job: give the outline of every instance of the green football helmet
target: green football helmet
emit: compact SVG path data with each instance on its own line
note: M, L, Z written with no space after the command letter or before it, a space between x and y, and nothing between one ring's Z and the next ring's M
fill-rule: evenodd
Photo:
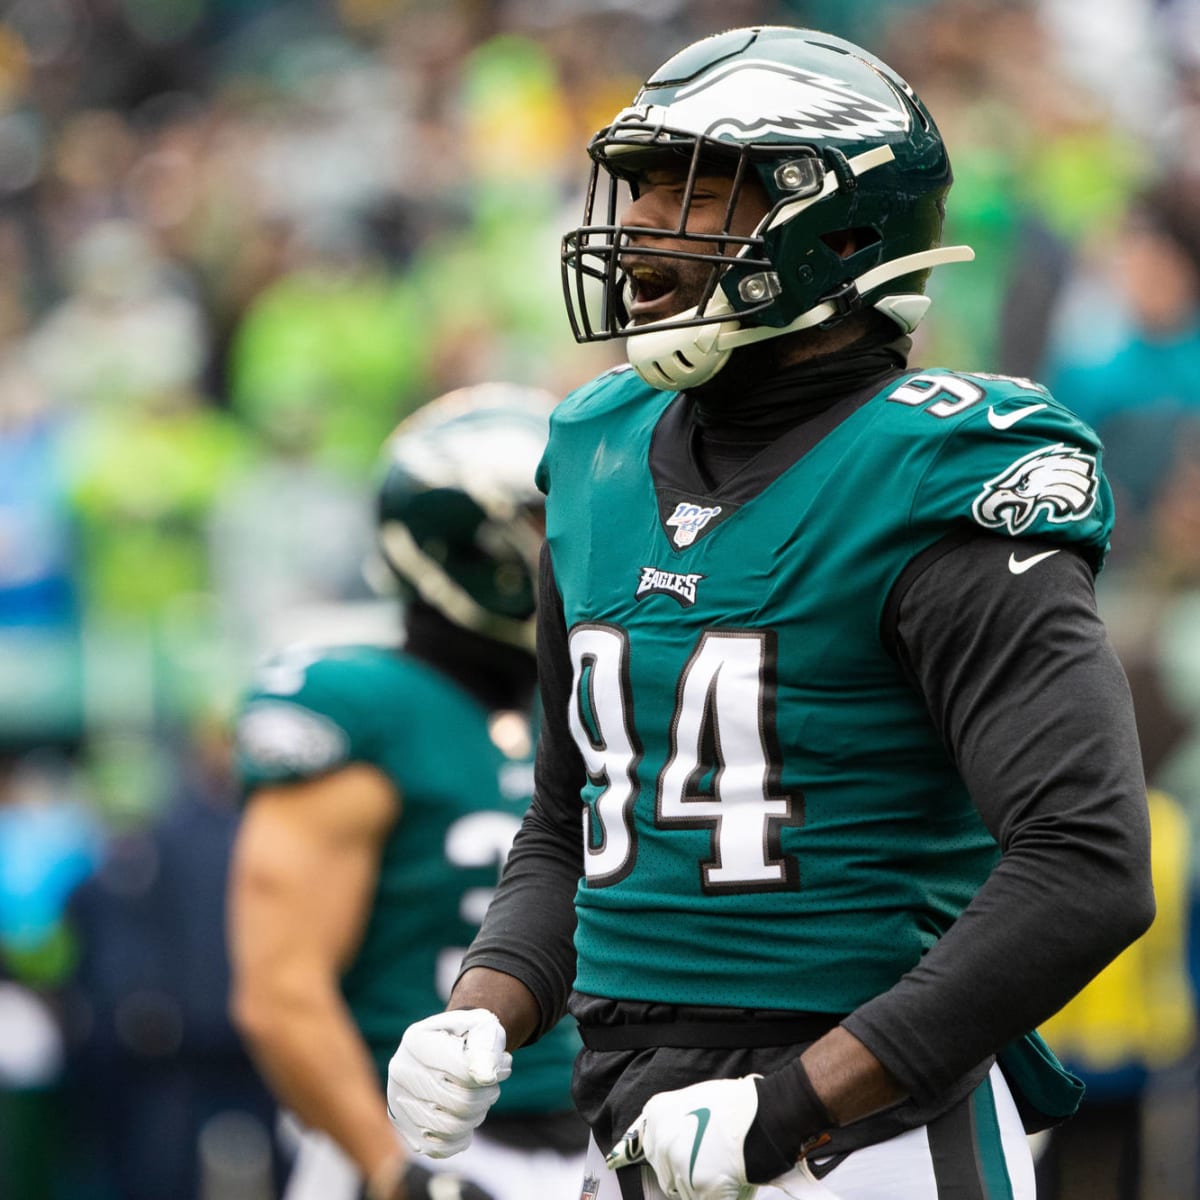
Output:
M487 383L453 391L431 401L399 425L383 447L378 496L378 550L407 597L417 596L455 623L495 640L533 649L538 560L544 533L544 498L535 485L535 471L547 441L549 415L556 397L540 389L507 383Z
M953 179L946 149L931 116L906 83L887 65L851 42L812 30L766 26L733 30L700 40L672 57L647 80L630 106L593 137L588 148L593 164L582 225L562 239L563 288L573 331L578 342L626 337L629 360L647 384L671 390L700 385L720 370L736 347L839 320L867 306L879 309L907 333L915 328L930 305L923 288L933 265L973 258L969 246L940 247L946 195ZM637 326L628 325L627 280L620 264L636 235L638 255L656 255L668 271L670 259L707 262L711 269L701 303L687 311ZM685 232L692 187L700 169L716 166L734 179L729 215L747 178L758 178L772 207L751 236L718 235ZM619 225L622 185L636 198L640 170L672 160L687 174L678 228L654 229ZM837 250L848 230L854 233L854 250L843 258ZM657 248L646 238L670 238L677 246Z

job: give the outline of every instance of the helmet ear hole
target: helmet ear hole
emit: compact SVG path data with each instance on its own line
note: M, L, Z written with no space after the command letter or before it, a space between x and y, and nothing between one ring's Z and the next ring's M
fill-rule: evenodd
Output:
M860 227L831 231L820 235L820 239L840 258L844 259L882 240L877 230L871 227Z

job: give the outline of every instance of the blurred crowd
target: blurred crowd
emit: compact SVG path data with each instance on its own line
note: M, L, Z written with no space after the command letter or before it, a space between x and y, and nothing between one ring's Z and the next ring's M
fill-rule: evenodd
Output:
M1154 813L1160 918L1151 934L1046 1031L1056 1049L1092 1086L1086 1115L1044 1148L1045 1196L1177 1200L1199 1197L1195 979L1200 978L1200 149L1200 2L1169 0L619 0L7 0L0 4L0 1200L267 1200L276 1178L270 1104L227 1023L222 911L226 862L237 811L229 769L228 714L256 659L289 641L373 639L397 628L395 603L374 599L366 577L376 450L392 426L427 399L454 387L500 377L565 392L617 358L620 349L575 346L561 306L558 237L579 220L588 136L628 101L645 72L696 36L763 21L810 25L860 41L904 72L939 120L955 169L946 240L975 247L976 265L937 275L914 361L1039 378L1104 435L1119 524L1099 598L1135 692Z

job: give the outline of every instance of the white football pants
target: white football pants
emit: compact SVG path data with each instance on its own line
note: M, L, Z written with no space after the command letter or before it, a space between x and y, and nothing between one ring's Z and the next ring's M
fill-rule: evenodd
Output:
M856 1151L819 1180L805 1164L756 1192L755 1200L1005 1200L1035 1200L1033 1156L1005 1079L997 1066L971 1096L935 1122ZM603 1156L593 1141L589 1146L581 1195L586 1200L667 1200L649 1167L641 1167L642 1197L623 1196L614 1173L605 1168ZM822 1160L814 1155L818 1172ZM554 1193L540 1193L548 1200Z

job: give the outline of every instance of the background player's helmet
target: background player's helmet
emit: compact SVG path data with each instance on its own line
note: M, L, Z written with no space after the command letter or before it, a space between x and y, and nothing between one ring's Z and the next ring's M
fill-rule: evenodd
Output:
M593 167L582 225L563 238L563 286L572 327L579 342L627 335L629 360L648 384L672 390L704 383L722 367L735 347L841 319L871 305L911 332L930 304L922 292L931 266L974 257L966 246L940 248L945 197L952 180L946 148L928 112L907 84L888 66L851 42L815 31L776 26L731 30L693 43L656 70L627 108L588 145ZM697 308L651 323L628 328L621 258L632 232L686 241L687 190L679 229L632 231L617 224L623 183L637 193L636 172L666 158L696 172L700 164L722 166L734 176L732 208L747 177L758 177L773 207L751 237L727 237L725 255L717 253L712 233L693 236L694 249L656 249L653 242L640 241L637 254L706 261L713 267L705 296ZM824 238L855 230L858 249L843 259Z
M453 391L428 403L399 425L384 445L378 499L378 549L408 597L417 596L457 624L497 640L532 649L538 560L544 532L544 498L535 485L535 471L548 438L548 418L556 398L548 391L512 384L488 383Z

